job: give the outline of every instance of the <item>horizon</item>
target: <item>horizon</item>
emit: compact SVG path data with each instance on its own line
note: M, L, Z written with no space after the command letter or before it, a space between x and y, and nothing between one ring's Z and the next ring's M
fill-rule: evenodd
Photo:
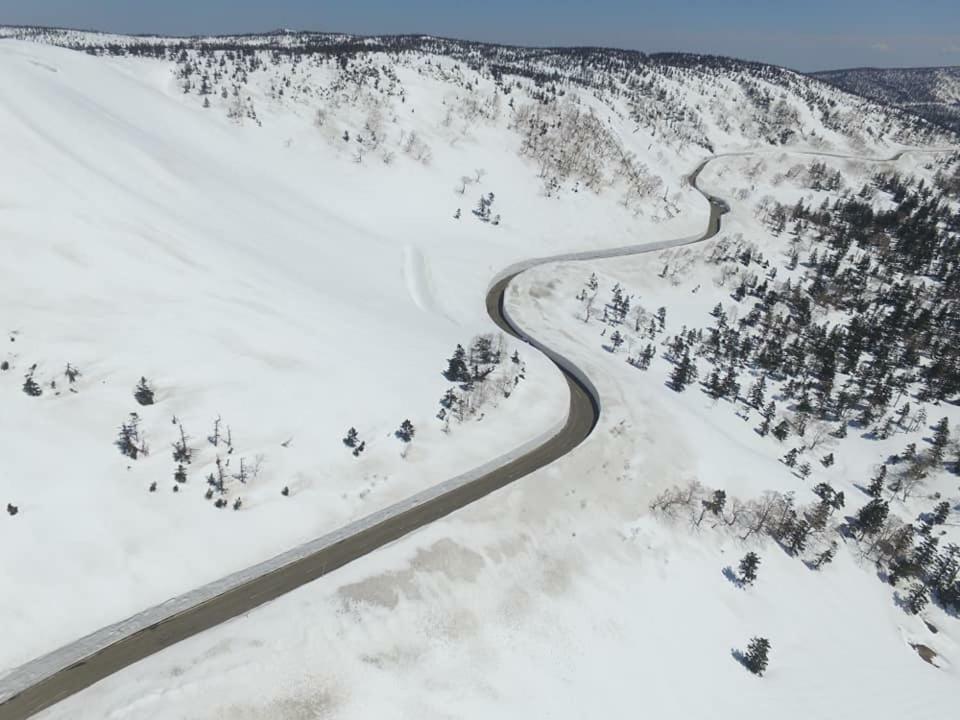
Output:
M680 0L670 4L649 1L597 0L591 4L568 0L549 3L544 0L490 0L485 6L454 7L438 0L414 0L399 6L380 0L359 0L346 7L295 0L277 0L268 7L256 2L220 0L170 0L162 5L134 6L121 0L91 0L76 8L69 0L0 0L0 24L75 30L136 36L192 37L266 34L280 29L367 37L374 36L420 35L507 46L553 48L588 47L636 51L651 54L670 52L722 56L781 66L807 73L841 69L890 68L903 69L960 66L960 32L943 34L943 27L960 28L960 8L944 0L929 0L920 8L910 8L909 18L898 0L855 0L838 9L828 0L810 0L802 7L761 8L754 0L729 0L721 4L704 0Z
M280 27L232 33L213 33L169 34L153 32L122 32L91 28L50 25L37 25L0 23L0 27L64 31L137 38L149 37L190 40L210 38L253 37L280 34L301 35L305 34L328 35L341 35L355 38L420 37L457 42L463 42L511 48L556 50L591 49L625 52L636 52L646 55L675 54L725 57L736 60L776 66L806 74L864 70L915 70L960 68L960 64L891 66L885 65L862 65L824 68L820 70L801 70L772 62L739 56L689 50L663 50L649 51L612 45L541 45L508 43L418 32L368 34L334 30L322 30L303 28Z

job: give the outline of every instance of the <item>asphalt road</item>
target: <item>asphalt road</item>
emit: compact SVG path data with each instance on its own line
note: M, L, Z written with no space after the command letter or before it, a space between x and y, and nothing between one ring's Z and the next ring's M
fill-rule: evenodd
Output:
M599 399L563 365L571 365L550 350L552 357L566 377L570 392L570 410L567 422L559 433L528 453L472 481L422 504L391 516L315 553L253 579L146 628L121 638L94 654L39 681L0 704L0 720L23 720L123 669L172 645L238 616L304 585L453 512L557 460L578 446L590 435L599 418ZM704 193L712 205L707 228L701 236L615 249L538 260L536 264L565 259L605 258L653 252L669 247L689 244L711 238L719 232L721 215L728 210L724 201ZM499 280L488 292L485 305L491 318L504 332L528 342L527 335L511 325L503 312L504 293L515 274ZM708 158L688 178L694 186L700 173L713 158Z

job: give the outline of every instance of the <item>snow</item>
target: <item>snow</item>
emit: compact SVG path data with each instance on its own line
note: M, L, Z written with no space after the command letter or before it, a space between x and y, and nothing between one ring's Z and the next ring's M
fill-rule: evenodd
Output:
M697 531L653 517L645 508L663 487L696 479L745 498L770 488L808 490L777 461L779 448L734 419L731 408L691 389L680 396L663 386L667 367L657 363L645 374L600 348L599 325L582 323L575 295L589 271L597 271L603 291L615 280L643 291L642 303L668 305L668 328L698 321L723 293L712 286L716 269L699 259L709 246L695 246L685 275L672 281L658 276L666 254L541 266L517 277L509 297L509 312L595 379L605 409L596 433L564 460L380 551L250 614L162 652L43 713L44 720L70 717L80 708L130 719L165 714L186 718L409 717L619 717L630 707L663 717L827 718L847 716L935 718L949 716L957 693L958 643L956 620L931 607L924 616L938 631L897 608L889 589L846 543L832 564L814 572L769 542L743 542L714 528ZM816 471L856 500L855 482L878 452L852 438L837 456L850 466ZM743 232L772 257L776 243L745 203L734 203L724 233ZM771 639L771 665L762 680L748 674L731 656L757 634ZM754 587L738 588L722 574L749 548L761 555L760 578ZM704 176L705 188L718 193L747 171L745 158L715 162ZM796 155L768 160L768 174L807 160ZM925 644L937 651L936 668L923 662L910 644ZM796 194L765 177L756 193ZM921 164L908 158L902 163L919 171Z
M0 501L18 503L22 514L0 521L0 614L5 626L0 672L128 616L70 651L84 653L114 634L178 605L213 594L294 546L288 558L350 530L346 524L443 489L442 483L537 441L562 421L568 405L562 377L544 356L520 345L528 378L509 399L445 436L434 416L447 384L439 374L454 346L491 329L482 301L492 280L546 256L566 258L520 275L510 289L508 311L525 330L581 369L601 394L604 412L598 431L570 456L503 491L236 621L175 646L52 708L42 716L183 717L591 717L643 706L661 716L832 717L839 715L942 717L956 691L957 633L936 615L937 636L895 607L889 590L847 551L819 574L765 545L758 587L738 590L721 575L744 551L731 537L666 525L646 512L651 498L664 487L696 480L747 498L773 486L801 485L778 461L780 450L694 389L680 397L664 387L665 364L642 373L600 347L599 326L578 320L575 296L592 269L601 277L602 293L619 280L649 308L667 305L669 328L708 321L703 310L724 297L696 245L635 258L582 261L583 254L695 236L706 223L706 202L681 181L700 158L696 149L655 145L654 135L618 115L608 121L671 190L669 210L652 198L640 216L623 207L614 192L544 194L533 163L517 156L518 137L504 117L445 126L442 106L457 99L445 81L413 64L397 64L406 99L388 106L390 143L415 131L432 150L429 164L399 151L390 165L370 155L356 164L338 139L345 127L355 136L366 120L354 106L336 107L328 127L314 127L315 106L308 101L270 102L265 85L251 87L261 125L233 123L180 92L167 62L95 57L35 44L0 42L0 127L8 150L0 183L0 232L14 262L0 267L0 304L12 370L0 374L0 430L12 451L0 458ZM265 456L262 477L230 494L243 497L243 511L217 513L201 498L216 451L203 441L218 415L232 428L239 457ZM770 243L751 207L778 186L766 175L739 208L728 191L746 159L711 164L703 182L735 207L723 230ZM184 492L171 494L173 415L182 420L198 454ZM111 446L117 427L131 411L141 412L153 453L133 463ZM773 641L771 669L762 681L747 674L729 654L759 633ZM720 152L752 146L720 113L707 120L706 134L726 138ZM500 227L478 223L468 212L479 192L496 192ZM29 399L18 387L34 362L42 385L57 376L60 393ZM820 478L859 480L870 458L851 453ZM141 374L157 385L159 403L140 409L131 392ZM339 440L352 424L370 446L356 461ZM392 432L407 417L418 433L405 458ZM453 192L459 178L482 166L487 175L462 198ZM938 650L940 671L921 662L908 643L923 642ZM686 268L677 285L657 277L666 259ZM84 372L73 395L60 374L68 361ZM798 158L772 154L765 172L786 171ZM825 130L806 147L835 146L843 139Z
M509 399L484 409L485 420L453 426L448 437L434 416L447 383L439 374L454 346L492 329L482 300L498 271L523 259L594 246L626 245L654 224L619 207L615 198L580 194L561 204L542 195L536 175L516 153L514 137L502 122L471 127L467 136L448 137L438 115L448 88L401 67L409 86L398 133L416 130L434 147L429 167L401 155L390 165L357 165L314 127L309 108L261 105L262 127L235 124L181 94L166 62L95 57L41 45L4 40L0 47L0 125L8 150L0 190L0 231L12 259L0 272L5 358L12 368L0 375L3 406L0 428L12 449L0 466L0 499L18 505L21 514L0 525L0 544L12 549L2 564L0 612L11 632L0 653L0 668L10 668L71 640L289 549L523 446L560 422L568 409L563 379L544 356L520 349L528 378ZM205 441L218 415L233 433L236 457L263 458L261 478L245 487L233 482L230 498L243 497L243 511L217 514L202 497L217 451ZM484 167L481 189L495 192L503 223L496 229L469 216L470 198L452 193L459 176ZM134 410L140 414L152 454L132 463L112 445L118 425ZM174 416L183 423L197 455L182 493L172 494ZM676 199L691 210L657 226L679 236L702 224L702 199L688 189ZM156 385L158 404L141 409L131 395L141 375ZM406 417L419 431L405 459L392 433ZM369 448L358 462L339 441L355 425ZM34 363L45 395L32 399L19 391L23 376ZM62 373L69 362L83 373L71 392ZM58 611L64 593L76 599L69 616ZM463 204L460 222L450 217Z

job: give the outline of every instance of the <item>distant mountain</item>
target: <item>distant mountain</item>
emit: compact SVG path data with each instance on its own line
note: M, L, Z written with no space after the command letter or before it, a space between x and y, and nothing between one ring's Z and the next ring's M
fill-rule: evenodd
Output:
M960 133L960 66L947 67L919 68L860 68L812 73L813 77L831 83L844 90L886 104L894 105L908 110L935 123Z
M344 72L355 65L372 76L412 62L425 63L420 72L436 76L443 63L454 62L453 75L442 69L437 78L452 90L473 88L478 78L492 79L502 95L509 96L521 85L529 86L524 94L542 109L558 107L562 98L597 104L596 113L613 112L632 125L628 134L644 128L661 148L666 144L681 152L689 148L713 153L724 147L801 145L823 149L893 143L930 144L944 141L942 121L934 124L882 97L878 102L870 92L850 93L818 78L774 66L723 57L681 53L648 53L595 47L525 48L416 35L368 36L277 30L267 33L225 36L167 37L146 35L134 36L53 28L0 26L0 37L60 46L94 55L148 58L171 63L185 94L196 91L212 105L231 105L232 100L218 102L218 96L236 98L262 67L276 68L285 84L303 58L315 63L334 59ZM275 85L268 94L270 101L317 101L318 88L295 85L280 93ZM237 76L230 78L213 67L237 63ZM457 75L464 72L477 76L464 80Z

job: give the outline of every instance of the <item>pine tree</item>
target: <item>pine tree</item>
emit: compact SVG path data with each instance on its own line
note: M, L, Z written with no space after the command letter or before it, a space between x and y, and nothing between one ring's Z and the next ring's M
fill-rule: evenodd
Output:
M925 571L929 569L937 557L937 553L939 542L939 538L929 533L923 535L920 543L914 550L912 557L913 563L920 568Z
M115 444L123 455L135 461L141 455L147 455L147 449L146 444L140 433L139 429L140 417L135 413L131 413L128 422L122 424Z
M938 462L942 462L947 444L949 440L949 434L948 417L943 417L937 424L934 429L934 435L932 445L932 457Z
M861 539L866 535L871 535L877 533L886 521L889 514L889 506L887 502L877 498L875 498L859 509L856 519L856 525L860 532Z
M356 448L358 439L358 434L357 430L352 426L347 432L346 436L342 440L343 444L351 448Z
M797 461L798 453L799 452L797 448L793 448L786 454L782 460L787 467L791 469L795 467Z
M774 402L770 401L763 411L764 420L759 429L759 434L764 438L770 431L772 422L776 415L776 407Z
M790 554L795 555L804 551L805 547L811 528L807 521L802 518L791 523L789 531L786 537L786 546Z
M178 423L180 438L173 445L173 458L176 463L185 463L190 464L192 460L192 451L188 445L188 438L185 434L182 424Z
M768 658L770 647L770 643L766 638L758 637L754 637L748 645L747 651L743 657L743 663L747 669L755 675L762 676L768 665Z
M81 372L70 364L68 363L65 370L64 374L67 378L70 385L74 384L81 375Z
M154 404L155 399L153 390L145 377L141 377L140 381L136 387L134 392L134 396L137 402L142 406L149 406Z
M955 544L951 543L937 557L930 575L930 579L933 585L937 588L938 592L942 594L944 590L955 583L960 570L960 548Z
M733 401L738 400L740 389L739 376L735 366L732 363L728 368L722 383L721 390L723 396L728 397Z
M904 605L908 612L914 615L918 614L925 608L929 601L929 592L927 587L921 582L915 582L910 586L908 595L904 600Z
M822 465L826 468L828 468L834 464L834 454L831 452L824 456L820 461Z
M706 513L709 512L715 516L720 516L725 508L726 502L726 492L721 489L714 491L710 499L701 501L702 507L702 511L695 525L699 527Z
M882 465L876 476L872 479L867 491L867 495L873 498L879 499L880 498L884 488L884 484L887 473L887 465Z
M745 585L752 585L757 578L757 572L760 562L760 558L756 553L751 551L746 554L740 561L738 568L740 582Z
M772 430L773 434L778 441L783 442L788 436L790 428L789 423L784 419Z
M834 541L830 547L817 555L815 559L811 564L811 568L819 570L824 565L832 562L836 552L837 545Z
M472 378L466 362L466 352L462 346L458 344L453 355L448 361L448 365L447 370L443 373L445 378L451 382L469 382Z
M624 339L620 332L618 330L613 333L610 339L611 344L613 352L616 352L619 347L623 345Z
M763 408L766 389L766 375L761 375L751 388L749 395L749 402L755 409L760 410Z
M689 354L689 348L686 348L680 361L676 364L672 373L670 382L673 389L678 392L682 392L688 385L696 380L696 368L694 363Z
M396 437L406 443L411 442L415 434L415 428L408 418L402 422L402 423L398 430L394 432Z
M948 519L951 508L949 501L942 501L936 505L932 514L930 522L935 526L944 524Z
M723 390L718 368L714 366L706 382L706 389L709 395L715 399L720 398L723 394Z
M34 374L36 369L36 365L33 365L25 377L22 389L24 393L31 397L38 397L42 395L42 390L38 383L34 379Z

